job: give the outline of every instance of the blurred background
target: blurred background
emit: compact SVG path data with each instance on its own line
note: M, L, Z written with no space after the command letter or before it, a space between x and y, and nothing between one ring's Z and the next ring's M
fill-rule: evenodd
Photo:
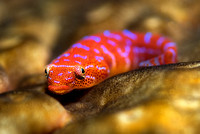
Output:
M70 45L74 43L84 36L108 30L120 30L127 29L139 32L150 32L169 37L177 43L178 51L178 58L179 62L187 62L200 60L200 0L0 0L0 93L11 90L24 89L42 90L44 93L46 80L44 72L45 67L51 60L55 58L67 49ZM107 127L108 133L112 130L109 125L111 125L113 132L145 132L150 133L151 131L157 133L178 132L191 133L200 132L198 128L199 124L199 112L200 106L198 97L199 91L199 76L198 71L190 72L172 72L168 71L164 72L161 70L155 79L151 81L150 77L145 80L146 84L143 84L143 79L139 82L137 87L139 92L135 94L135 87L132 85L126 89L132 89L132 96L128 99L132 104L128 108L133 108L133 111L129 111L118 115L113 114L111 117L97 118L96 127L103 132L101 125ZM114 111L124 105L128 105L127 100L127 96L123 99L124 95L130 94L122 88L112 96L112 92L107 92L101 91L104 97L99 96L94 92L82 99L83 104L78 102L71 105L65 105L65 108L75 115L74 118L79 119L79 117L87 117L88 115L98 113L102 109L112 107ZM157 98L180 96L179 100L157 100L153 103L148 105L143 104L141 109L134 109L137 105L141 106L142 102L134 100L139 100L144 97L144 93L149 94L152 90L159 94ZM88 124L86 119L85 126L89 124L88 129L79 127L84 123L80 122L74 126L67 128L67 132L73 131L73 128L81 128L80 131L84 130L93 132L93 119ZM7 107L4 102L13 99L12 104L21 100L24 102L23 95L28 96L24 92L18 97L7 98L0 100L0 107ZM30 109L33 114L38 112L37 108L32 110L32 102L29 108L26 104L28 112L23 114L29 119L30 115L28 114ZM49 123L45 116L47 112L40 116L45 117L44 122L50 132L58 126L50 128ZM116 86L109 82L103 89L107 88L111 89ZM35 129L32 128L32 119L28 130L39 130L41 126ZM113 96L115 101L117 97L121 97L121 100L109 103ZM144 71L138 73L137 78L143 78ZM7 115L7 111L0 117L10 117L11 113ZM36 102L42 103L44 100L38 101L38 94L34 94L36 97ZM176 122L180 127L188 129L183 130L175 126ZM66 95L64 101L67 97L67 103L70 99L70 95ZM114 119L119 128L112 125ZM163 93L157 92L157 89L162 89ZM121 87L126 87L127 83L125 82ZM188 114L194 112L195 117ZM18 115L11 119L12 123ZM14 125L22 124L14 121ZM54 118L54 112L49 116ZM141 87L144 85L151 85L148 87ZM150 96L149 100L156 99ZM17 111L11 108L8 111ZM180 94L180 88L184 90ZM104 102L103 106L98 102ZM26 111L22 105L22 111ZM35 123L36 126L38 120L38 116ZM160 123L163 128L159 129ZM115 82L119 83L117 77ZM155 89L157 82L159 86ZM172 91L167 89L178 89ZM72 99L75 96L72 92ZM49 95L46 100L49 102ZM20 128L27 128L22 125ZM131 80L136 80L134 76ZM192 98L188 102L187 98ZM159 115L159 119L154 118ZM188 118L182 118L183 115ZM149 92L145 93L148 88ZM38 103L34 104L39 107ZM145 76L149 76L147 72ZM93 108L94 112L89 108ZM106 120L107 124L103 124ZM65 124L61 121L62 125ZM174 78L177 78L175 82Z

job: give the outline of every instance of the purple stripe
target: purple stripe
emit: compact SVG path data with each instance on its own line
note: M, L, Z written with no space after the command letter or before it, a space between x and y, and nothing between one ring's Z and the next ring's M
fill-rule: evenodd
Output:
M168 51L166 50L170 47L175 47L176 45L176 43L172 42L168 42L170 43L166 43L164 46L164 51Z
M73 78L74 77L68 77L70 78L65 78L66 81L67 79L67 81Z
M84 68L86 69L91 68L95 66L92 65L89 65Z
M86 36L82 39L93 40L98 43L101 41L101 38L97 36Z
M111 34L109 30L107 30L103 32L104 36L109 37L107 36L111 36L109 35Z
M152 36L152 33L148 32L147 32L144 37L144 42L147 44L149 44Z
M116 46L116 43L114 41L110 40L106 41L113 46Z
M154 61L156 65L160 65L158 57L154 58Z
M106 70L106 67L100 67L96 66L97 69L102 70Z
M67 65L52 65L50 66L57 67L73 67L75 66Z
M79 57L83 59L87 59L87 56L83 56L78 54L74 54L75 59L76 58Z
M173 62L176 62L175 57L176 59L176 52L172 49L167 50L170 51L172 53L173 57L172 61L173 59Z
M100 53L98 49L94 49L95 52L99 54Z
M83 64L79 61L75 61L76 63L81 64Z
M71 54L67 53L65 54L62 55L66 57L67 57Z
M61 82L59 81L55 81L54 79L54 82L59 84Z
M82 48L88 51L89 51L90 48L86 46L81 44L82 43L78 43L76 44L75 44L71 47L74 48Z
M160 37L157 41L157 46L161 46L165 39L164 37Z
M56 60L55 62L54 60L54 63L58 63L59 61L60 60Z
M116 34L111 34L111 38L113 38L117 40L121 40L122 38L120 35Z
M86 78L97 79L95 77L87 75Z
M123 29L123 34L128 37L134 40L138 39L137 38L137 35L126 29L124 31Z
M59 73L58 76L62 76L63 74L64 73Z
M71 61L68 59L64 59L64 61Z

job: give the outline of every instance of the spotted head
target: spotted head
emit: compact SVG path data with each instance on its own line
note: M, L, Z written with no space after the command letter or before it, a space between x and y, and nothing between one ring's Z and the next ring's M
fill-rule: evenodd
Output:
M108 67L104 63L100 62L98 63L91 60L88 60L83 63L83 64L75 62L65 62L65 64L62 63L56 64L55 63L49 64L45 70L46 75L48 80L48 89L53 92L59 94L64 94L69 92L73 90L74 89L82 89L91 87L106 79L108 77L109 73Z

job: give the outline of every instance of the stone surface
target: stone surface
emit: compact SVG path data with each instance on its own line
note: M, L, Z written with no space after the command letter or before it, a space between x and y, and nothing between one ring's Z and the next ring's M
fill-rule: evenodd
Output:
M56 134L69 133L80 133L84 134L93 133L166 133L198 133L199 131L198 127L200 120L197 118L200 114L200 94L199 96L200 88L200 62L193 63L184 63L164 66L143 68L113 77L94 87L78 101L66 105L65 107L73 114L76 121L66 126L62 129L57 131Z
M2 93L10 90L10 83L7 75L1 66L0 67L0 93Z
M45 94L38 92L25 90L27 91L17 90L19 91L14 91L6 93L0 95L0 133L3 134L33 134L35 133L40 134L52 132L54 130L61 127L65 124L69 122L71 118L70 114L54 99Z
M32 75L38 73L43 73L44 71L45 65L46 65L48 61L48 57L51 55L50 50L51 46L54 41L54 40L57 35L56 31L57 33L56 23L51 21L47 21L31 18L28 19L20 22L16 22L15 25L12 25L6 29L6 31L2 37L1 35L0 44L3 44L0 48L1 53L0 54L0 63L5 70L8 75L10 80L12 83L11 88L14 89L18 84L20 80L29 75ZM37 30L40 29L39 31Z

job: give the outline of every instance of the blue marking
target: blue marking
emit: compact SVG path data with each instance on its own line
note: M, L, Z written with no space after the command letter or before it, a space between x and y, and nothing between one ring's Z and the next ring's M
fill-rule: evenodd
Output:
M117 48L118 53L123 57L127 57L129 55L130 51L130 47L131 46L127 45L125 47L125 52L121 52L123 51L119 48Z
M67 79L67 81L73 78L74 77L68 77L70 78L65 78L66 81Z
M133 47L133 52L135 53L139 53L139 51L138 47Z
M84 37L84 39L93 40L98 43L101 41L101 38L97 36L88 36Z
M171 52L172 52L173 55L176 55L176 52L172 49L167 50Z
M105 54L109 53L109 52L104 45L101 45L102 50L103 48L104 53L107 53Z
M130 50L130 46L126 45L125 48L125 53L128 54L129 54Z
M126 45L130 45L128 46L132 45L132 41L129 39L126 40Z
M84 68L87 69L91 67L95 67L93 65L89 65Z
M95 59L99 61L100 63L102 59L103 61L104 59L104 58L100 56L95 56Z
M117 40L121 40L122 37L120 35L111 33L109 32L111 31L108 30L104 31L104 34L103 32L104 36L113 38Z
M147 51L147 49L145 47L141 47L140 50L141 53L146 53Z
M164 47L164 51L165 51L170 47L175 47L176 45L176 43L172 42L168 42L170 43L166 43Z
M147 32L144 37L144 41L146 44L150 43L151 37L152 37L152 33L151 32Z
M58 67L73 67L75 66L65 65L53 65L51 66Z
M99 54L100 53L99 50L95 49L94 50L95 52Z
M81 64L83 64L79 61L75 61L76 63Z
M107 30L103 32L104 36L109 37L107 36L111 36L109 35L111 34L109 30Z
M83 59L87 59L87 56L82 56L78 54L75 54L74 56L75 58L79 57Z
M151 64L150 60L148 60L147 63L149 66L152 66L152 62Z
M123 56L123 53L120 48L117 48L118 53L122 56Z
M51 80L53 78L49 77L47 77Z
M138 39L137 38L137 35L126 29L124 31L123 29L123 34L128 37L134 40Z
M144 47L134 47L133 50L134 48L133 52L134 51L137 53L145 53L146 52L146 48Z
M86 46L81 44L82 43L79 43L75 44L71 47L73 48L77 47L78 48L82 48L86 50L87 51L89 51L90 48Z
M164 37L160 37L157 41L157 46L161 46L165 39Z
M158 57L154 58L154 61L156 65L160 65Z
M84 36L83 39L86 39L90 36Z
M59 56L59 57L56 58L59 59L63 56Z
M86 78L97 79L95 77L87 75Z
M144 64L145 63L141 62L140 61L139 66L144 66Z
M62 55L66 57L67 57L71 54L67 53L65 54Z
M59 73L58 76L62 76L63 74L64 73Z
M153 55L157 54L160 54L161 53L160 50L150 49L151 48L147 49L146 48L146 52L149 54L155 54Z
M141 47L140 49L140 53L146 53L147 51L148 50L144 47Z
M173 55L173 62L175 62L176 54L176 52L172 49L167 50L170 51Z
M56 60L55 62L54 60L54 63L58 63L59 61L60 60Z
M104 53L109 55L111 57L112 61L112 65L115 66L116 66L116 60L115 55L112 54L114 53L112 53L108 50L107 49L104 45L101 45L101 47Z
M54 80L55 83L60 83L60 81L56 81Z
M122 37L120 35L116 34L112 34L111 37L116 39L117 40L121 40Z
M116 43L114 41L110 40L106 41L113 46L116 46Z
M146 48L144 47L137 47L138 51L138 53L146 53Z
M152 66L151 62L149 61L151 60L148 60L143 62L145 66Z
M106 70L106 67L100 67L96 66L97 69L102 70Z
M71 61L68 59L64 59L64 61Z

